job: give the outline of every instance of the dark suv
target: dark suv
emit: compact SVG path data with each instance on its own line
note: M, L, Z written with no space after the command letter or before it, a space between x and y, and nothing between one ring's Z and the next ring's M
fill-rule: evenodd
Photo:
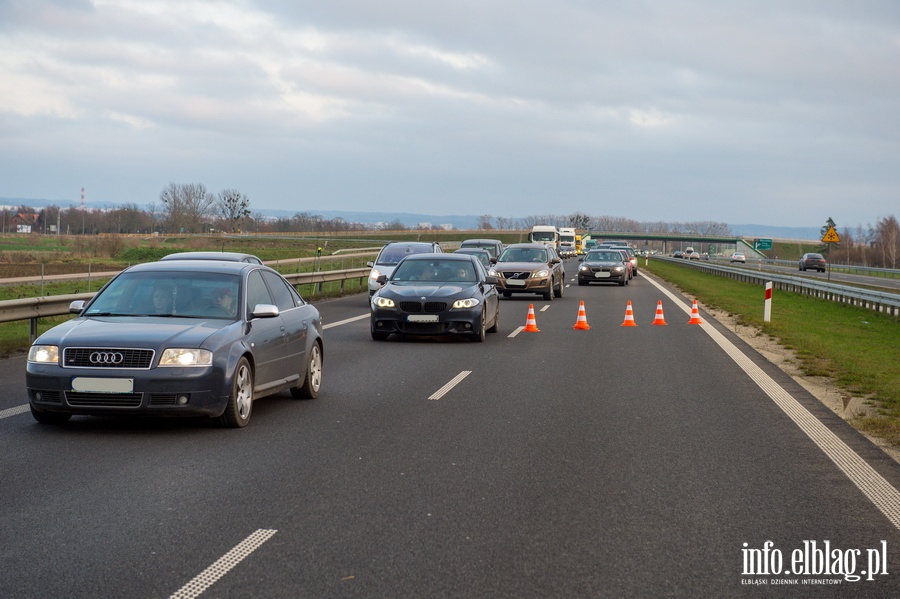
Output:
M799 262L799 271L805 271L808 269L813 269L821 272L825 272L827 265L825 258L821 254L815 253L805 253L801 258Z
M427 253L443 253L441 246L436 242L392 242L385 245L380 251L375 261L367 261L367 266L372 267L368 280L368 293L371 298L382 286L377 280L379 276L384 275L389 278L397 264L404 258L409 255Z
M555 297L563 297L565 282L565 273L562 261L552 246L541 243L520 243L507 246L489 273L498 279L497 289L505 297L509 297L514 293L534 293L541 294L545 300L551 300Z

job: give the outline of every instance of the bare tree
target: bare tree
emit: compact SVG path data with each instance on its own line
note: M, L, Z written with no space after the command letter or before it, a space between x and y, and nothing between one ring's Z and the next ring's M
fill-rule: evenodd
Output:
M882 266L889 268L896 268L900 259L900 224L894 216L890 216L879 220L875 228L876 234L876 242L881 251L883 263Z
M491 222L493 218L491 215L481 215L478 219L478 223L477 228L480 230L490 230L494 228Z
M204 185L195 183L189 184L179 184L171 183L160 193L160 201L163 205L169 224L173 232L194 233L202 231L205 220L212 215L215 202L215 197L207 191Z
M251 212L249 208L250 204L249 199L239 191L232 189L220 191L217 199L216 208L219 215L227 222L231 232L235 232L238 222L249 216Z

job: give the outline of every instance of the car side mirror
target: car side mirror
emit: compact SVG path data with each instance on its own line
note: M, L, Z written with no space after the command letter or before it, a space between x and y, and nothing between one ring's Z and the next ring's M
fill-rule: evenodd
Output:
M277 317L280 313L279 309L275 305L269 304L257 304L251 313L251 318L270 318Z
M557 257L555 257L550 260L550 264L557 264L561 262L561 259Z
M376 278L376 282L382 285L386 284L388 277L385 275L380 275L380 276Z
M490 285L494 285L496 286L499 282L498 278L494 276L489 275L485 277L485 283Z
M366 264L369 267L374 267L374 262L372 261L367 261Z
M79 314L83 309L85 304L85 300L76 300L71 302L69 306L69 312L72 313Z

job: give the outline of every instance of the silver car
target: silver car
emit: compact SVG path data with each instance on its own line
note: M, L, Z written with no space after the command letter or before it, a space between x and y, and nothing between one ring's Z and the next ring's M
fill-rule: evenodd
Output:
M392 242L383 246L374 262L368 261L366 265L372 268L368 280L368 293L371 298L383 285L377 281L380 276L390 277L399 262L406 256L423 253L443 253L441 246L435 242Z

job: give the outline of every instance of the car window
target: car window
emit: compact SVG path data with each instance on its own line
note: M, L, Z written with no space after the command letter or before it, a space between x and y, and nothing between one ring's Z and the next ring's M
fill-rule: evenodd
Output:
M259 270L252 271L248 278L247 297L247 301L246 305L248 310L248 314L259 304L275 304Z
M409 255L425 253L430 253L434 251L434 247L430 245L413 245L403 244L401 245L391 245L384 247L376 260L376 265L389 266L395 266L404 258Z
M264 280L268 285L270 291L274 299L275 304L280 311L285 311L296 307L294 294L291 293L292 288L276 273L269 271L260 271Z
M87 310L88 315L103 314L136 316L143 315L195 316L200 317L207 315L207 303L211 303L215 294L226 292L236 298L239 287L239 278L234 275L218 273L180 273L165 271L139 273L125 272L114 279L98 293Z

